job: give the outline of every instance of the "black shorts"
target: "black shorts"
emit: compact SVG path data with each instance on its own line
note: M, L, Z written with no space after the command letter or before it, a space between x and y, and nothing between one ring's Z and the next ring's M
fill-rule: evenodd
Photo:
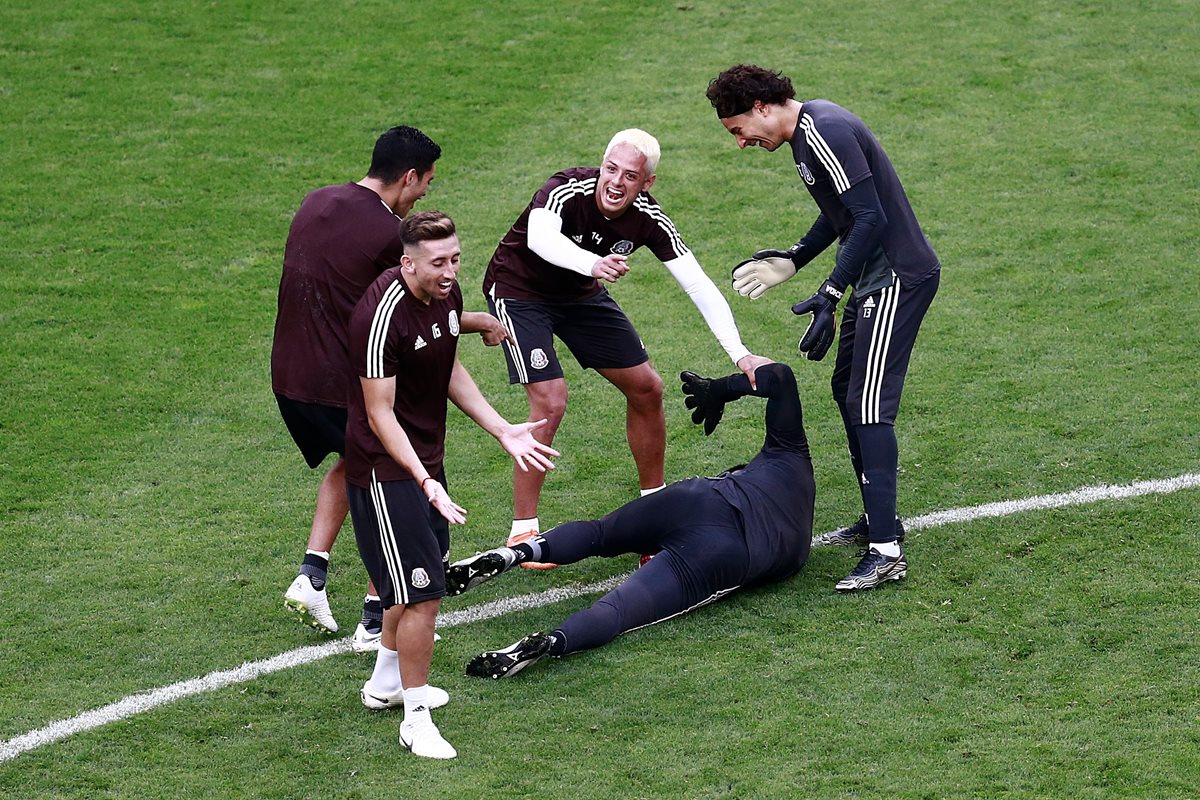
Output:
M892 285L861 298L852 296L844 308L835 366L831 382L835 399L846 406L850 424L894 424L911 354L921 323L937 291L940 278L940 271L913 287L902 286L899 277L895 277Z
M449 556L449 523L430 503L415 480L377 481L372 478L371 488L367 489L348 483L346 487L353 526L360 555L385 609L395 605L409 605L446 596L445 572ZM437 478L445 485L444 475Z
M650 359L630 320L605 290L595 297L579 302L555 303L488 297L489 308L510 334L504 345L510 384L529 384L563 377L563 371L554 347L553 337L557 335L584 369L626 368L640 365Z
M310 468L317 468L330 453L344 455L347 412L345 408L296 401L276 393L275 395L280 412L290 433Z

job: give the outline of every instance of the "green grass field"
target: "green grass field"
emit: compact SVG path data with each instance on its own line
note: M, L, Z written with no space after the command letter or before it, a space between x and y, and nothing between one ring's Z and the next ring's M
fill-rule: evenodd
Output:
M321 641L283 614L281 597L301 557L319 475L305 469L274 409L268 363L281 254L291 216L309 189L363 176L375 136L394 123L416 124L444 147L435 188L419 207L446 210L460 223L468 307L484 308L478 285L494 244L544 179L561 167L596 163L611 133L633 125L656 133L665 149L654 192L730 302L750 348L796 365L817 472L819 531L850 522L860 510L824 363L796 358L800 324L787 309L819 284L831 257L753 304L728 290L728 268L761 246L791 244L817 214L786 153L739 152L703 98L707 82L727 65L751 60L789 73L802 96L834 99L862 116L886 145L945 269L913 359L899 425L902 515L1199 471L1200 407L1196 396L1200 213L1200 3L1164 2L709 2L478 5L470 3L24 2L0 6L0 339L1 743L138 693ZM833 594L853 554L818 550L799 577L498 683L463 677L468 657L559 621L588 597L448 629L434 656L433 680L455 698L435 719L461 756L442 764L404 754L396 740L399 715L367 713L356 696L372 660L347 653L165 706L0 760L0 796L15 798L375 798L383 796L637 798L1186 798L1200 796L1200 585L1190 567L1200 559L1198 489L929 528L909 540L910 579L862 597ZM709 439L689 424L673 380L681 369L723 374L732 368L669 273L643 252L614 294L633 318L668 386L668 479L714 472L753 455L761 440L761 405L742 401ZM604 513L637 494L618 393L593 374L573 370L571 407L556 444L564 452L540 509L544 524ZM447 470L470 523L454 531L454 557L494 544L508 531L510 464L492 439L455 415ZM596 581L631 569L633 559L506 576L444 609ZM334 555L330 597L340 622L352 629L365 579L348 526ZM523 416L522 392L507 386L500 352L465 340L460 354L502 414Z

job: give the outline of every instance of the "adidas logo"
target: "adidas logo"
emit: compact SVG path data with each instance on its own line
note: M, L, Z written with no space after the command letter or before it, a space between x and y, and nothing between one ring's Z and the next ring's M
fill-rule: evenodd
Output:
M425 347L427 343L419 334L414 344L414 350L418 350Z
M869 297L862 306L865 308L874 308L876 305L873 297Z
M582 234L572 235L571 237L577 244L581 244L583 238Z

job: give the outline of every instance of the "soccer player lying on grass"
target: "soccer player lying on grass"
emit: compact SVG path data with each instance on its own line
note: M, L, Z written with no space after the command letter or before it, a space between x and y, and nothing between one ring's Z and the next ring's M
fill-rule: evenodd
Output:
M770 363L756 369L756 390L743 373L708 380L688 371L681 374L686 405L693 410L692 421L704 425L705 435L713 433L726 404L749 394L766 397L766 437L762 448L749 464L712 477L698 477L673 483L661 491L634 500L598 520L569 522L512 547L500 547L455 563L447 570L447 594L457 595L525 561L571 564L590 556L655 553L655 557L592 606L569 617L551 633L535 632L504 649L482 653L467 665L468 676L498 678L512 675L546 656L560 656L604 645L623 633L666 620L716 600L740 588L781 581L795 575L808 559L815 489L800 400L793 372L785 363Z

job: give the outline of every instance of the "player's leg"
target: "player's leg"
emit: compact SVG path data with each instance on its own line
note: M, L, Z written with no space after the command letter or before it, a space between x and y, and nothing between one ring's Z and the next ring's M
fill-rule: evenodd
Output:
M405 706L405 719L401 726L401 743L416 754L439 758L453 758L455 750L441 737L428 712L448 701L446 692L428 685L436 616L445 588L444 554L449 547L448 526L431 508L415 481L373 481L368 488L347 485L347 494L356 538L363 561L379 592L384 609L381 642L372 676L363 687L361 695L365 706L377 709Z
M731 507L726 504L724 511L715 515L714 524L689 529L691 546L665 550L590 607L570 616L551 633L535 633L502 650L484 652L467 665L467 675L495 678L507 677L548 656L560 656L602 646L621 634L667 620L717 600L739 588L748 567L748 554ZM680 554L685 551L691 553L686 558Z
M284 422L310 468L317 468L331 452L339 454L337 461L327 472L319 486L314 514L305 555L296 577L285 592L285 606L307 624L325 633L335 633L339 628L329 608L326 586L330 554L334 542L347 513L344 485L344 462L340 455L344 450L346 410L317 404L298 402L276 393L277 404Z
M555 324L560 312L548 304L492 297L486 298L492 313L506 329L508 337L503 346L510 383L524 386L529 404L528 421L546 419L548 423L532 434L541 442L550 445L565 414L568 393L561 366L553 342ZM538 507L547 473L536 470L523 471L513 466L513 520L508 541L512 544L528 539L539 532ZM555 565L538 563L528 567L544 569Z
M665 416L662 406L662 381L649 362L649 357L632 323L606 291L594 298L567 306L567 312L556 323L555 332L584 368L596 370L622 392L627 402L626 424L628 442L638 471L640 488L644 491L660 489L664 484Z
M600 368L596 370L623 393L627 401L626 418L626 431L628 443L636 465L641 490L655 489L664 485L664 464L666 441L666 426L663 405L663 381L648 361L638 366L625 368Z
M841 591L868 589L887 581L903 578L907 573L907 561L900 542L902 527L896 514L896 483L898 455L894 426L911 352L921 323L937 288L937 275L916 287L905 287L897 277L892 285L861 300L856 323L860 335L854 351L846 405L850 420L854 423L862 460L861 482L868 525L869 548L859 564L836 588Z

